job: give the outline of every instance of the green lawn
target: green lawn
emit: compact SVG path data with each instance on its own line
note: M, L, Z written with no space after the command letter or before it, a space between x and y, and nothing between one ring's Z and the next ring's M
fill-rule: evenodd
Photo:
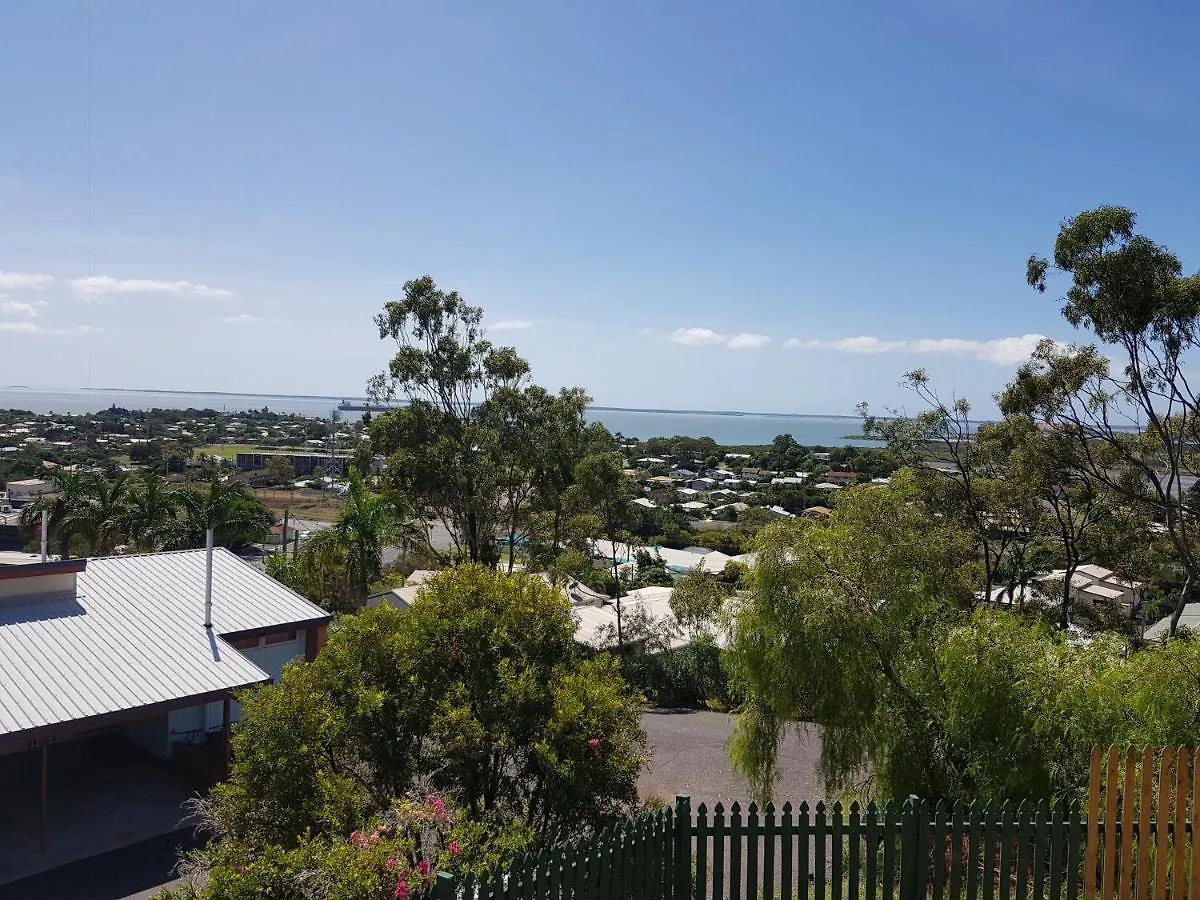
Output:
M233 461L238 453L255 452L255 445L245 444L215 444L198 447L195 452L198 455L209 455L218 456Z

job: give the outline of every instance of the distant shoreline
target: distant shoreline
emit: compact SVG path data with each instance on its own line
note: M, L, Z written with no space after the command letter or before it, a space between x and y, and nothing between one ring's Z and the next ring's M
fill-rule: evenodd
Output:
M366 399L346 396L314 395L229 391L210 391L155 389L137 389L110 387L84 388L64 391L33 388L25 385L0 386L0 390L18 390L49 393L72 393L84 395L93 393L170 395L208 397L242 397L266 399L310 400L327 400L334 401ZM797 413L783 413L723 410L646 408L600 405L590 405L587 409L599 411L657 414L800 419L834 419L857 420L860 416L843 414Z

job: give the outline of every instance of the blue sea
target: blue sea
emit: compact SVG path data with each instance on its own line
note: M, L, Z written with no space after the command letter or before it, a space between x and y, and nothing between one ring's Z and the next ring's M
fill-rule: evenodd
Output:
M854 416L793 415L756 413L619 409L598 407L588 409L588 418L625 437L642 439L673 436L710 437L722 445L769 444L780 434L789 433L800 445L853 446L872 446L873 442L846 437L860 432L860 420ZM116 406L134 410L208 408L230 412L266 408L273 412L328 418L335 412L342 397L119 390L110 389L58 391L19 387L0 387L0 409L20 409L42 414L82 414ZM359 418L358 412L338 413L342 418Z

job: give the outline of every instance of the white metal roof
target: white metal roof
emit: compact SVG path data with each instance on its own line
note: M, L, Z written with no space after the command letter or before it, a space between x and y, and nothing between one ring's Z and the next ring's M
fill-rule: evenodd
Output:
M216 548L213 557L213 625L218 634L227 635L309 622L328 621L330 614L223 548ZM199 549L162 553L116 556L89 560L86 571L79 575L80 590L101 590L104 594L139 595L138 602L194 612L202 624L205 580L205 550Z
M214 550L213 631L203 627L204 550L93 559L77 577L77 592L0 602L0 737L45 727L216 693L268 681L268 675L218 635L328 618L323 611L223 549Z

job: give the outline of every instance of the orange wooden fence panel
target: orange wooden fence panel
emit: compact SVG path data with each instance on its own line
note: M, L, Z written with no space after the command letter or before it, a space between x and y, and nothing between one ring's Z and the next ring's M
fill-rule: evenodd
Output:
M1200 841L1193 840L1193 830L1200 815L1200 790L1197 786L1197 775L1200 771L1200 748L1172 747L1121 750L1115 747L1092 749L1089 785L1087 836L1083 876L1084 900L1200 900Z

